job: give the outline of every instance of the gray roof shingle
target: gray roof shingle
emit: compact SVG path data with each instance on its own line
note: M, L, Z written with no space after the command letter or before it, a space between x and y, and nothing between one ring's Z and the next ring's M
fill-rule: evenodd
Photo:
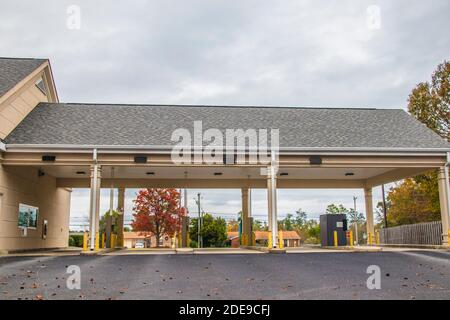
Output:
M116 105L96 104L40 103L13 131L5 140L7 144L57 144L80 145L174 145L170 140L172 132L178 128L186 128L193 132L193 121L202 120L204 129L217 128L225 132L225 129L271 128L280 130L280 147L315 148L410 148L414 149L433 148L450 148L450 144L404 111L396 109L350 109L275 107L182 106L152 105Z
M35 70L47 60L43 59L23 58L8 58L0 57L0 97L6 93L22 80Z

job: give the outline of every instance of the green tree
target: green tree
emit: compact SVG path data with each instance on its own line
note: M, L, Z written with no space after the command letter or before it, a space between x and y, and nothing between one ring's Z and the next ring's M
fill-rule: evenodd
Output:
M438 65L431 78L431 83L427 82L419 83L412 91L408 99L408 111L415 117L446 140L450 141L450 62L446 61Z
M348 210L347 214L347 218L350 223L359 223L365 221L365 218L363 214L357 211L356 211L352 208Z
M285 218L279 221L278 222L278 228L279 230L290 231L294 230L295 222L294 216L292 214L288 213Z
M319 243L320 235L320 227L317 221L312 219L308 220L308 214L300 208L295 212L295 215L291 214L287 214L285 218L278 223L280 230L284 230L289 231L293 230L297 232L304 243L313 244Z
M316 244L320 243L320 225L316 220L310 219L305 224L304 229L306 232L306 237L304 241L305 243L310 244Z
M353 231L354 233L353 238L358 240L358 244L359 243L363 241L363 236L365 228L365 217L361 212L355 211L352 207L350 210L349 208L347 215L347 219L349 223L348 229L354 229ZM357 236L356 234L357 231Z
M433 187L436 180L435 174L431 173L428 175L423 175L413 178L409 178L402 181L398 186L391 189L387 197L390 204L388 212L388 220L389 226L393 226L405 224L412 224L430 221L440 220L439 197L437 187Z
M114 222L118 220L117 219L120 213L114 210L110 213L110 212L108 209L100 219L99 224L100 233L104 233L106 229L106 221L107 217L112 216L112 221L111 232L113 233L117 233L118 231L118 225Z
M253 223L253 231L268 231L268 228L266 223L259 220L254 220Z
M375 210L375 218L377 222L376 228L382 228L385 226L384 215L383 202L381 201L377 203ZM386 212L388 212L390 207L390 202L386 197Z
M226 243L227 237L227 226L226 222L223 218L219 217L214 218L211 214L203 214L203 223L202 228L200 234L203 238L203 247L224 247ZM197 246L198 232L198 218L192 218L191 221L190 232L191 246Z
M411 223L417 223L441 219L440 218L439 196L436 170L428 173L404 180L389 191L387 197L389 204L387 212L388 225L392 226ZM418 84L412 91L408 99L408 110L413 116L439 135L450 142L450 62L446 61L438 65L431 78L431 82L423 82Z
M348 213L348 209L343 206L342 204L337 205L333 204L331 204L327 206L325 214L346 214Z
M302 227L306 224L307 220L307 213L300 208L297 211L296 209L295 224L296 226L301 228Z

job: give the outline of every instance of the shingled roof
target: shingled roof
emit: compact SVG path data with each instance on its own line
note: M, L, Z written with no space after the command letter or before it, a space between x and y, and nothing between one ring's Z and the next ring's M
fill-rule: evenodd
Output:
M172 132L178 128L188 128L192 133L194 121L203 120L203 131L209 128L226 129L271 128L280 129L280 148L346 148L389 149L397 150L408 149L450 149L450 144L404 111L395 109L379 109L271 107L148 105L73 104L69 103L40 103L14 130L6 139L6 144L38 144L116 146L122 145L139 146L167 146L175 144L170 141Z
M0 57L0 96L4 95L7 92L11 89L17 84L40 66L48 60L43 59L23 58L8 58Z

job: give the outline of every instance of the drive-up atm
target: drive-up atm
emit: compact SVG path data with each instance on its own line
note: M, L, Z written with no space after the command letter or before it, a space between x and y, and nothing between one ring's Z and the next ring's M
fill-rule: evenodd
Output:
M334 231L338 232L337 233L337 240L338 246L343 246L347 245L346 233L347 229L347 220L345 214L325 214L320 216L320 223L321 245L324 246L334 246Z

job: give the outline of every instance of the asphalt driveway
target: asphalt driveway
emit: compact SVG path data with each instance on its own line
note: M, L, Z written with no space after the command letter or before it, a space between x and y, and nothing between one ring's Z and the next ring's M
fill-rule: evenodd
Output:
M154 255L57 256L26 257L0 257L0 299L220 299L450 299L450 251L398 251L400 252L316 253L288 254L264 254ZM81 273L81 289L68 290L66 282L70 275L66 271L70 265L78 266ZM371 265L379 266L381 273L380 289L368 289L366 283L369 276L366 269Z

